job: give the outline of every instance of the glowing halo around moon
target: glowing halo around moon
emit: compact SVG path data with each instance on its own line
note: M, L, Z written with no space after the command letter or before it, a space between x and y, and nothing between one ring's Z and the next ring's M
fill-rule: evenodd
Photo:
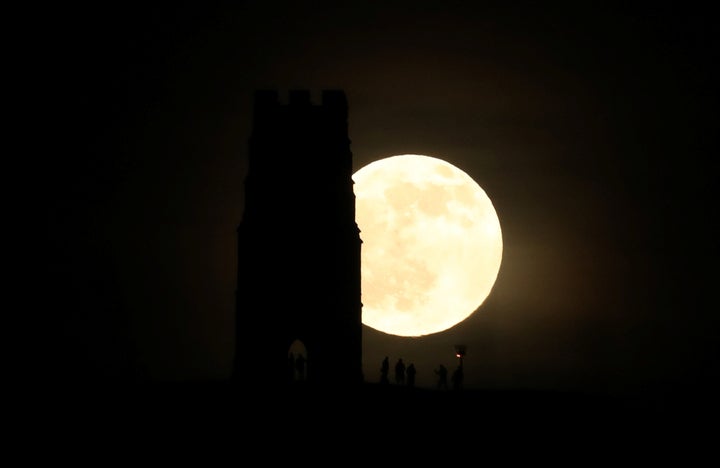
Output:
M493 204L483 189L465 172L444 160L424 155L404 154L377 160L356 171L353 176L356 199L356 219L362 241L361 259L362 323L384 333L401 336L422 336L447 330L473 314L490 294L499 272L503 247L501 227Z

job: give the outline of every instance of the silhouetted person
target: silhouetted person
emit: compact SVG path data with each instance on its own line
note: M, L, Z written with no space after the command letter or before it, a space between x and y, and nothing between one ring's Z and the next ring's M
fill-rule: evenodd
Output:
M458 390L462 389L464 376L464 372L462 366L458 366L456 370L453 372L452 379L453 390Z
M395 383L402 386L405 382L406 366L402 359L403 358L399 358L395 366Z
M295 379L295 360L294 353L290 352L288 356L288 381L292 383Z
M295 361L295 365L297 372L297 378L300 382L305 380L305 374L306 358L301 354L299 354Z
M414 387L415 383L416 369L413 363L410 363L407 367L406 372L407 382L407 386L410 387Z
M389 359L386 355L382 362L380 372L381 370L381 374L380 383L383 384L388 384L389 382L389 377L388 379L389 371Z
M437 368L434 372L438 375L438 380L437 385L438 389L446 389L448 388L447 377L447 370L444 365L440 364L438 370Z

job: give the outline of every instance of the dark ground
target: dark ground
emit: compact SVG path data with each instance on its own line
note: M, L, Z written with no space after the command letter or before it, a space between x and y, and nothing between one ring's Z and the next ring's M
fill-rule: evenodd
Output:
M299 386L278 390L241 388L229 382L165 384L108 388L89 386L46 395L30 408L40 410L27 424L38 428L66 450L69 442L123 457L138 450L163 451L164 456L174 458L188 451L260 453L283 460L299 449L305 456L318 455L329 449L359 450L358 457L395 448L401 452L387 455L422 460L442 453L445 458L457 447L467 454L501 450L510 458L530 456L538 448L555 450L558 455L580 450L602 456L623 452L654 459L661 458L670 450L691 458L712 449L719 411L712 395L667 395L663 398L621 397L572 393L513 390L475 390L447 391L366 384L352 391L322 390Z

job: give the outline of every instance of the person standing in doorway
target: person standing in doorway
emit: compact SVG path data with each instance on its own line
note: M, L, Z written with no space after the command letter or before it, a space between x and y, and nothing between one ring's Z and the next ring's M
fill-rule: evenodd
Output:
M306 360L305 356L299 353L295 361L296 368L297 374L297 380L301 382L305 380Z

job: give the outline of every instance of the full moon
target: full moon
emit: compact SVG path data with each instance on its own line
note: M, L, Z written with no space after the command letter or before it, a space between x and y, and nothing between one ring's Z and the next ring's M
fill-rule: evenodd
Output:
M353 174L356 203L356 219L362 241L361 259L362 323L384 333L401 336L422 336L447 330L473 314L487 298L496 280L501 263L503 247L501 227L495 208L484 190L465 172L444 160L424 155L404 154L377 160L361 168Z

